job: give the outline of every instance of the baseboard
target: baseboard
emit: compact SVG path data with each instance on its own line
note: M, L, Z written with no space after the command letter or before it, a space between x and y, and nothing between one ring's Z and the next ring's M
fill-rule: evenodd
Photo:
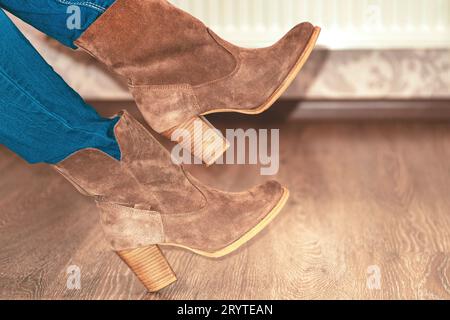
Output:
M399 119L450 120L450 101L442 100L435 100L393 101L311 101L297 102L293 112L291 113L290 118L297 120L320 119L356 119Z
M265 113L256 117L237 114L219 114L208 116L217 121L223 120L226 121L256 121L317 120L350 120L373 119L381 120L398 119L437 120L450 120L450 100L400 100L396 101L390 100L377 100L357 101L353 100L313 101L301 101L293 99L289 100L281 99L270 109ZM94 106L99 113L104 116L109 117L124 109L128 110L131 114L140 120L144 120L142 116L134 103L129 101L91 101L90 104Z

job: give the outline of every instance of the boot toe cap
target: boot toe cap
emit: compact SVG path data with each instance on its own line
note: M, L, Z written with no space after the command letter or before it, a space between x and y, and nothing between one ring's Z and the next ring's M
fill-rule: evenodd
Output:
M306 49L315 30L315 28L312 24L308 22L303 23L299 24L293 28L281 39L271 48L274 50L278 56L283 58L284 61L289 62L291 65L295 63Z
M268 215L273 211L282 198L285 192L285 188L277 181L269 181L256 187L255 187L248 191L249 195L249 199L243 202L243 208L242 212L244 212L247 214L242 214L248 217L249 219L248 223L249 227L252 224L256 225L264 219Z

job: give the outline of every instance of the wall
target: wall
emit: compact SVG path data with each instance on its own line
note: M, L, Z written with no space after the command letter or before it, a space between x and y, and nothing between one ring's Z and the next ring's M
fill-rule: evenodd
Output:
M190 12L195 16L201 18L219 34L235 42L248 46L262 46L269 45L280 37L288 30L300 21L310 21L324 28L318 45L331 49L429 48L450 48L450 1L444 0L286 0L176 0L171 2Z
M247 46L262 46L271 44L299 21L309 20L323 28L318 47L300 75L284 97L311 99L450 99L450 0L390 0L307 0L184 0L172 2L182 6L204 21L228 40ZM123 81L115 77L84 53L71 51L50 40L23 23L16 22L51 65L84 97L91 100L132 100Z

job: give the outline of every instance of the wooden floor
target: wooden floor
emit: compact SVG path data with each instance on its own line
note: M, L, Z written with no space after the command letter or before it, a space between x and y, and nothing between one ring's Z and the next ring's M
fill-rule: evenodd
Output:
M123 263L108 248L101 231L95 207L91 200L80 195L61 177L46 165L28 166L5 148L0 149L0 299L11 299L252 299L450 299L450 125L443 122L342 122L271 124L281 127L281 167L277 179L290 188L291 197L285 209L269 228L236 253L220 260L210 260L176 249L165 250L179 278L176 284L158 294L148 294ZM266 180L258 174L258 167L234 166L228 167L216 166L208 169L190 168L193 174L214 186L236 191ZM66 289L67 269L71 264L81 267L81 290ZM379 278L380 288L369 289L367 282L376 283Z

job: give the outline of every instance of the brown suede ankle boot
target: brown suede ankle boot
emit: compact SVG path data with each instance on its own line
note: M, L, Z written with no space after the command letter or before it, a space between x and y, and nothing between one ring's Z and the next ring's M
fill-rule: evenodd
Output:
M123 158L119 161L96 149L87 149L77 152L54 167L83 194L94 197L100 210L103 229L112 247L135 273L150 292L155 292L167 286L177 279L158 246L173 246L183 248L207 257L221 257L234 251L257 234L274 219L286 202L289 192L278 183L272 181L240 193L232 193L220 191L206 186L184 171L183 167L172 164L170 155L142 125L125 112L115 127L115 133Z
M247 114L258 114L269 108L290 85L308 58L317 40L320 30L309 23L303 23L295 27L273 46L261 49L246 49L235 46L223 40L201 22L195 18L164 0L117 0L75 43L117 73L128 79L130 89L146 120L154 130L170 138L174 129L181 128L192 131L194 120L201 121L204 128L212 127L203 116L208 114L220 112L237 112ZM214 137L210 134L203 137L201 144L204 148L213 148L219 157L229 146L220 134ZM213 163L217 158L205 158L203 154L192 152L207 164ZM178 141L184 147L191 149L191 142Z

